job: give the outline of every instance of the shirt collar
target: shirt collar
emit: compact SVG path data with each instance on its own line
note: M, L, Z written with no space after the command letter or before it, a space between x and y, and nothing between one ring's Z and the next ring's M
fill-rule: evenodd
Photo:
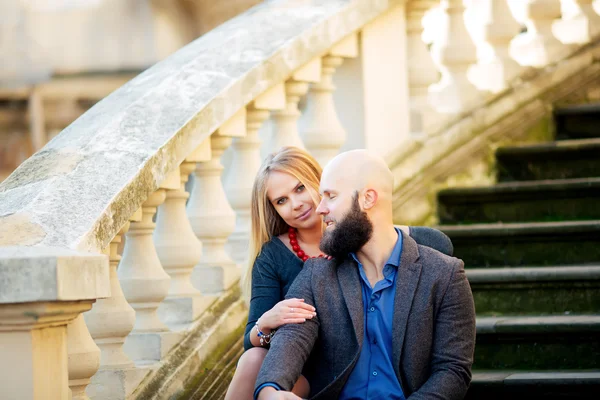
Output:
M401 256L402 250L403 238L402 234L399 229L395 227L395 230L398 236L398 238L396 242L392 252L385 265L392 265L399 268ZM359 265L362 265L353 251L350 255Z

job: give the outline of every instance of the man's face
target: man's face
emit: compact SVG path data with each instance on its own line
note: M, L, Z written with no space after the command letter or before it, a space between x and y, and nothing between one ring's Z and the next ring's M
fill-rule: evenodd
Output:
M344 258L348 253L357 251L367 243L371 236L373 227L366 213L360 209L358 193L350 188L343 180L338 179L332 174L324 174L321 183L322 200L317 208L317 213L323 216L326 228L320 243L320 249L327 254L337 258Z

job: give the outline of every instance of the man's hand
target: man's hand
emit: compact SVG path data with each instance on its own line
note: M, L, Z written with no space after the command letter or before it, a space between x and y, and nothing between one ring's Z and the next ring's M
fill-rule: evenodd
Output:
M291 392L282 391L278 391L272 387L265 387L259 392L258 396L258 400L303 400Z

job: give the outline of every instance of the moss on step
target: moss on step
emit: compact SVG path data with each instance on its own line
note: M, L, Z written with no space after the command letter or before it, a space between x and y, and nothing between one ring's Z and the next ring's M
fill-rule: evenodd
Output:
M236 344L240 344L240 338L242 338L245 328L245 322L234 331L226 337L223 340L212 352L210 356L203 362L195 375L186 383L186 387L182 393L175 398L178 400L186 400L192 398L196 392L204 386L206 386L206 379L212 376L218 371L214 369L225 366L223 362L225 356ZM229 379L231 378L227 375L221 378Z
M499 283L493 284L484 284L471 283L477 315L481 317L485 315L491 316L508 315L527 315L576 314L595 313L600 307L600 281L587 281L566 282Z
M484 369L544 370L583 369L600 368L600 343L596 332L558 335L549 333L533 337L517 335L513 337L505 336L500 336L493 338L485 338L478 335L473 368Z

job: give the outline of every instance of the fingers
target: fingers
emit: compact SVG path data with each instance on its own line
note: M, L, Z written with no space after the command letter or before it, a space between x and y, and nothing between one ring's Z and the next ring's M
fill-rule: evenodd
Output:
M316 317L316 312L302 311L295 310L285 314L284 318L290 319L288 318L299 318L312 319L315 315Z
M298 324L306 322L307 318L291 318L287 319L288 318L284 319L284 324Z
M306 310L311 312L315 312L316 311L315 307L311 306L311 305L304 302L304 299L289 299L287 300L286 301L286 305L291 308L293 308L297 310Z

